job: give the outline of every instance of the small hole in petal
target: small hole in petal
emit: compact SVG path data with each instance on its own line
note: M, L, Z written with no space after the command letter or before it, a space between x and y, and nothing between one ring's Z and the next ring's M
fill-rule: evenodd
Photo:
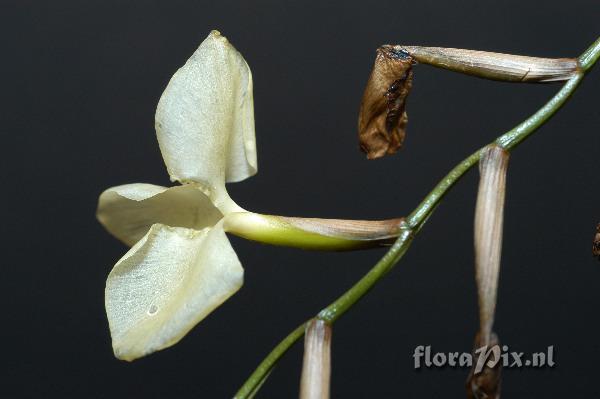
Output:
M154 304L152 304L148 310L148 312L147 313L152 316L153 315L155 315L158 311L158 306Z

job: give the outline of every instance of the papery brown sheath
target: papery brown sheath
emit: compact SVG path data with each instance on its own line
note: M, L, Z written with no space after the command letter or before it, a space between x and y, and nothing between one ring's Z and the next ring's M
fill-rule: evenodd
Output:
M479 165L481 174L476 205L474 225L475 273L478 292L479 306L480 331L482 345L488 345L489 338L492 333L497 297L499 274L500 270L505 196L506 192L506 177L509 158L509 153L504 149L496 145L491 145L482 150Z
M570 79L579 69L577 60L573 58L545 58L454 48L407 46L398 45L394 48L404 50L418 62L473 76L494 80L512 82L539 83L562 81Z
M484 352L495 346L499 346L498 337L493 331L501 256L504 207L506 186L506 176L509 157L509 153L504 149L496 145L491 145L482 150L480 161L480 180L476 206L474 226L475 271L478 295L480 327L475 339L474 350L485 347ZM487 363L480 373L474 373L477 366L475 360L467 381L467 398L472 399L499 399L500 395L501 371L501 365L499 361L494 367L488 367ZM474 360L478 357L474 352Z
M305 335L305 346L300 388L300 399L329 399L330 395L331 361L331 350L332 330L331 326L322 320L314 319L307 324Z
M408 118L405 109L406 100L412 85L413 71L412 73L413 58L404 50L386 44L378 49L373 68L363 95L359 115L358 126L360 147L362 151L366 153L369 159L379 158L396 152L401 146L405 137L405 130Z

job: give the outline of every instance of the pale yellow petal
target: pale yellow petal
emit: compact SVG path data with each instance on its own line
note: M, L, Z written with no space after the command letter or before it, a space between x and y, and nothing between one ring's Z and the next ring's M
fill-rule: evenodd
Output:
M175 344L193 327L240 288L243 282L243 269L222 228L222 222L212 228L199 231L182 228L173 228L162 225L153 225L149 231L114 267L107 280L105 296L105 302L115 356L121 359L130 361Z
M156 112L156 131L162 154L172 180L183 182L195 181L204 184L210 192L224 190L225 181L240 181L256 173L257 169L251 72L243 57L218 31L212 31L190 58L173 76L161 97ZM213 199L220 195L210 194Z
M132 245L144 236L155 222L172 226L193 228L198 230L216 224L222 217L221 212L214 206L209 198L201 191L199 186L192 184L168 188L144 183L135 183L109 188L100 195L97 213L98 219L110 233L128 245Z

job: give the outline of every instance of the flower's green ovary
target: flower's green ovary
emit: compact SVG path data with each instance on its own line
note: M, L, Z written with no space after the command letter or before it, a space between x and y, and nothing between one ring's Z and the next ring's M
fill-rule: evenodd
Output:
M315 250L328 250L341 251L373 247L378 240L363 240L346 238L339 236L320 234L299 228L279 217L270 215L265 215L248 212L237 212L225 215L225 230L236 235L249 240L275 245Z

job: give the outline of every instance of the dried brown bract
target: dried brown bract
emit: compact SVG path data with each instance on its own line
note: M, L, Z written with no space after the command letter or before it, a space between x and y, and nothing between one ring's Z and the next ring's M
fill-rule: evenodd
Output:
M305 346L301 379L300 392L300 399L329 399L330 395L331 359L331 350L332 330L331 326L322 320L314 319L308 323L305 333Z
M599 223L596 228L596 233L593 242L592 252L594 256L600 259L600 223Z
M372 72L369 78L362 100L358 123L360 147L362 151L366 153L369 159L379 158L396 152L401 146L405 137L405 130L408 118L405 109L406 99L412 86L413 71L412 66L414 62L410 54L398 46L384 45L378 49Z
M475 338L473 354L473 366L466 381L467 399L499 399L501 391L501 380L502 362L500 358L500 344L496 334L492 333L489 342L483 343L479 334ZM480 350L482 347L486 347L485 352L490 354L481 370L477 372L477 362L482 353L476 351ZM489 368L488 361L496 364Z
M475 270L479 301L480 325L475 341L473 358L478 360L474 364L467 381L467 398L472 399L500 399L501 367L500 359L501 353L497 335L493 331L501 256L504 206L506 186L506 175L509 157L509 153L504 149L496 145L492 145L485 148L481 153L480 164L480 180L476 206L474 229L475 243ZM484 368L480 362L482 354L489 352L493 354L492 366L486 360ZM483 347L483 352L478 352Z
M569 80L579 69L577 60L573 58L544 58L473 50L450 48L411 46L403 46L401 47L420 63L427 64L453 71L487 79L512 82L541 83Z
M486 346L493 327L497 296L501 257L505 197L506 191L506 179L509 157L509 153L504 149L496 145L486 147L481 153L480 165L480 180L475 213L474 227L475 273L478 292L480 316L480 332L482 343Z

